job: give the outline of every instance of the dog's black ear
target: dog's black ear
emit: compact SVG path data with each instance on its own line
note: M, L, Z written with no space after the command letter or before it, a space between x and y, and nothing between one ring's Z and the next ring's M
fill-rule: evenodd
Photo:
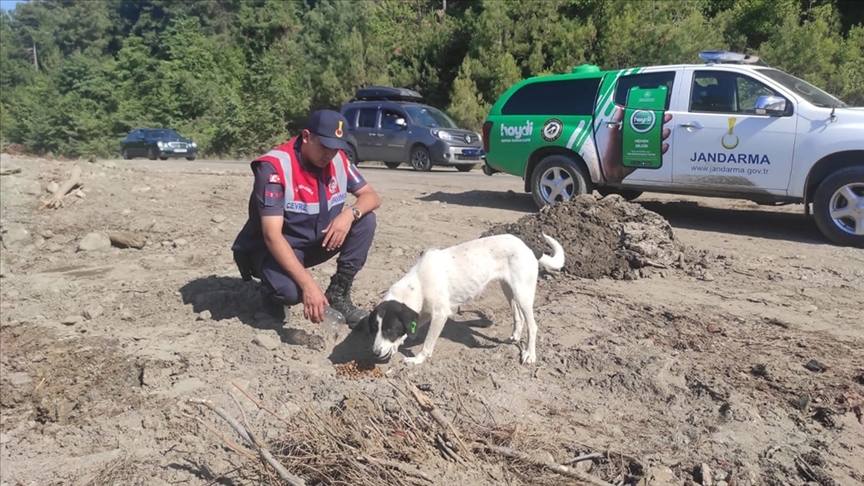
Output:
M372 311L365 319L366 319L365 325L363 327L367 332L368 334L372 335L376 334L377 330L378 322L377 316L378 312L378 308L376 306Z
M406 328L406 332L409 338L412 339L416 336L418 324L419 314L403 304L402 305L399 314L400 320Z

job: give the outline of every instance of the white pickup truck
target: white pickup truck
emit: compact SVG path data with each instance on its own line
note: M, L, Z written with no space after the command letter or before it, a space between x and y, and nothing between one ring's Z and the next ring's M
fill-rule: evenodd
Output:
M700 54L705 63L674 65L603 71L592 65L577 66L571 73L530 78L513 85L494 104L483 127L486 175L501 172L521 176L539 207L589 192L618 193L632 200L645 191L746 199L762 204L803 203L808 216L811 205L817 226L828 239L840 245L864 247L864 107L851 107L809 83L776 69L756 64L757 57L722 51L705 51Z

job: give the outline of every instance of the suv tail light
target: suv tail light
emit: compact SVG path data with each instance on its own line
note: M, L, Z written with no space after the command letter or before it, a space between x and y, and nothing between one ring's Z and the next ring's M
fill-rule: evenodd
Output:
M490 150L490 145L489 140L493 123L490 121L484 121L482 128L482 136L483 148L484 152L488 154Z

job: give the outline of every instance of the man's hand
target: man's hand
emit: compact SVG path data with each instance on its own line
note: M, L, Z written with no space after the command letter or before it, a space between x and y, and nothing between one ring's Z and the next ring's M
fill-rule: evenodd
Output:
M322 231L325 235L322 245L329 251L339 248L342 246L354 220L351 210L345 210L335 217L333 221Z
M323 322L324 316L324 306L329 306L329 302L320 288L314 280L301 288L304 306L304 317L310 320L314 323L318 323Z

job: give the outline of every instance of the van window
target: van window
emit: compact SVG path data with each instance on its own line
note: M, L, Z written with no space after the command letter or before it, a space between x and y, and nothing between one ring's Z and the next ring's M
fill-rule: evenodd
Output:
M344 115L348 123L349 128L355 128L357 125L357 118L358 108L349 108Z
M625 106L628 93L633 86L638 86L641 88L654 88L663 85L667 86L667 96L664 110L668 110L670 104L676 71L659 71L653 72L619 76L614 96L614 103L620 106Z
M376 124L378 109L376 108L361 108L360 111L357 126L365 128L376 128Z
M541 81L527 84L512 94L501 110L502 115L528 115L589 116L593 114L596 95L602 78L595 78L549 81Z

